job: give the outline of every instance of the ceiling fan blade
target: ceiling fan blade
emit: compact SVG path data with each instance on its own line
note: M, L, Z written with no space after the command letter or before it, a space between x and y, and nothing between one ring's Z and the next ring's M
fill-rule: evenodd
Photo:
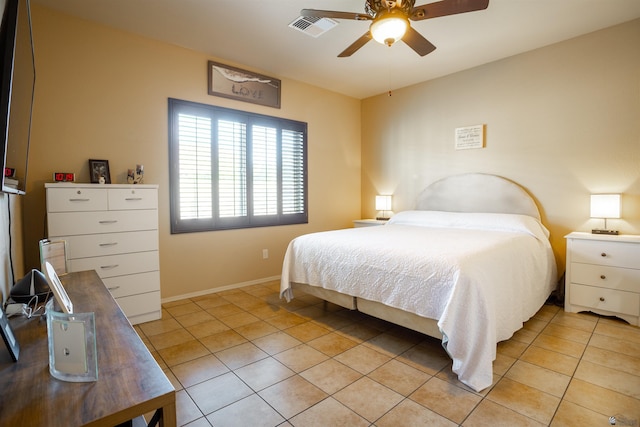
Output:
M421 56L424 56L430 53L436 49L436 47L413 28L409 27L402 40L417 53Z
M340 19L363 20L372 20L373 18L367 14L362 13L348 12L330 11L322 10L306 9L302 9L301 12L301 16L306 17L331 18Z
M342 52L337 57L348 57L350 56L372 39L371 33L368 31L348 47Z
M411 14L410 19L416 21L451 15L487 9L490 0L442 0L437 2L436 2L414 7Z

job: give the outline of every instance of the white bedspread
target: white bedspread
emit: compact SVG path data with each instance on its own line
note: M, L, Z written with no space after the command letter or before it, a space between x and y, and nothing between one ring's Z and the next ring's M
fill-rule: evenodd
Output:
M453 370L462 382L479 391L493 384L492 363L495 359L497 342L507 339L538 311L555 286L556 267L546 228L535 219L521 215L450 213L423 211L408 211L397 214L386 226L348 229L309 234L294 239L289 245L284 260L280 294L290 300L293 296L290 282L305 283L378 302L436 320L443 337L443 344L453 361Z

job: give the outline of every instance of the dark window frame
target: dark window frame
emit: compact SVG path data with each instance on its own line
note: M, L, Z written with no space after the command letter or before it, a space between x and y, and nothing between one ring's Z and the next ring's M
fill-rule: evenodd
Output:
M171 234L275 226L308 223L308 174L307 123L183 100L169 98L168 103L169 133L169 161ZM179 118L181 114L193 115L202 119L211 118L211 194L212 208L210 217L200 218L181 218L180 137L180 129ZM246 216L220 217L218 178L218 141L217 126L220 119L246 124L246 170L243 174L246 178ZM252 130L254 126L264 126L277 131L277 214L253 215L254 192L253 183L254 164L252 158L253 139ZM292 144L298 155L294 165L286 162L286 167L296 169L294 198L296 207L294 213L285 213L283 195L285 188L283 177L283 139L296 141ZM286 139L284 134L294 136ZM204 178L197 181L205 184Z

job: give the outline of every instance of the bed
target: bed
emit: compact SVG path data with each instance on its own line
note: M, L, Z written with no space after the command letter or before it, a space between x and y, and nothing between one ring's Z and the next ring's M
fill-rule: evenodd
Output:
M353 310L357 310L440 339L452 361L452 369L460 381L479 392L493 384L492 363L495 359L497 343L509 338L540 309L556 285L556 265L547 230L542 224L539 211L533 198L519 185L499 176L473 173L448 177L432 183L418 196L415 209L397 213L383 226L327 231L299 236L291 241L285 254L281 279L281 296L290 301L299 292L304 292Z

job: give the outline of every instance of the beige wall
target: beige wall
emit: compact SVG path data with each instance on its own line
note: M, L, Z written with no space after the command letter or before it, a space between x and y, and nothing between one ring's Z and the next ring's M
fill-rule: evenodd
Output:
M558 259L560 273L564 270L564 235L573 230L587 231L603 222L589 219L589 193L623 192L623 220L609 220L609 225L627 233L640 234L640 19L635 21L431 81L364 100L362 108L362 216L374 216L374 194L384 192L394 193L394 210L412 209L417 194L424 186L444 176L468 172L478 172L498 174L519 183L533 195L541 208L543 219L552 233L552 243ZM486 123L486 148L455 151L453 137L455 128Z
M206 60L226 61L193 51L143 38L74 18L41 7L33 6L33 27L36 52L37 82L33 119L28 191L24 198L26 263L30 265L38 265L37 241L45 235L45 196L43 185L50 180L54 171L75 172L78 182L89 182L88 159L108 159L113 183L126 183L126 170L138 164L145 165L145 183L159 183L160 248L162 295L165 299L280 275L283 255L289 241L297 235L318 230L347 227L360 213L360 101L315 87L286 79L282 80L282 109L275 109L207 95ZM169 229L167 101L171 97L308 122L309 186L309 224L302 225L171 235ZM269 249L270 259L262 260L262 248ZM269 70L253 70L267 75Z
M0 302L4 303L8 297L12 284L24 276L25 272L23 268L24 263L23 258L22 219L22 200L21 196L0 193L0 298Z

